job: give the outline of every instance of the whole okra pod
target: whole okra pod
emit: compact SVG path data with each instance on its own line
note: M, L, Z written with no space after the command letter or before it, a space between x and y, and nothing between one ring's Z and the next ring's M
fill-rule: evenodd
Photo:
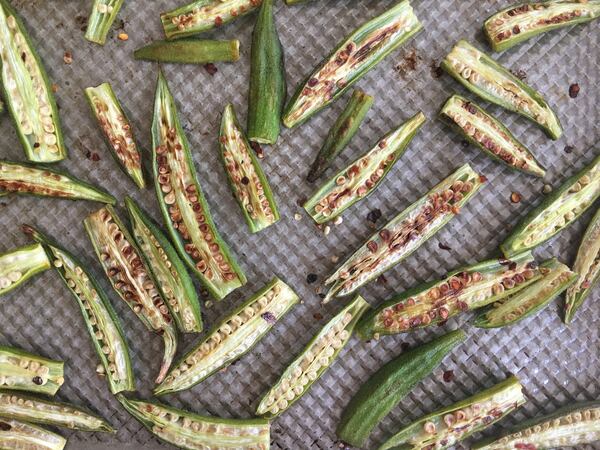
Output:
M49 395L54 395L64 382L64 363L39 356L17 349L0 345L0 389L4 389L26 391Z
M237 40L219 41L215 40L202 40L191 38L193 39L183 39L175 41L157 41L138 49L134 53L135 60L142 60L171 63L202 64L214 62L236 62L239 58L239 46L240 42Z
M92 10L88 19L88 23L85 37L88 41L103 45L105 43L108 33L118 14L125 0L94 0L93 3Z
M16 420L0 418L0 448L7 449L56 450L63 450L67 442L65 438L57 434L40 427Z
M38 244L34 244L15 249L0 255L0 296L5 294L20 286L37 274L49 269L51 266L42 246Z

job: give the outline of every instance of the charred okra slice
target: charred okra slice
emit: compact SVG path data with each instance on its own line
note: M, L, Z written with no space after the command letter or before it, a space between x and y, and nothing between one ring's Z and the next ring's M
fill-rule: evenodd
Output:
M449 222L483 185L485 179L475 172L469 164L465 164L435 187L427 194L398 215L375 234L339 267L326 281L326 285L332 284L324 300L325 304L333 297L349 295L357 289L383 273L407 257L416 250L426 241Z
M198 182L189 146L177 114L175 103L162 72L158 76L152 132L153 138L153 167L156 191L160 208L172 239L180 255L216 299L222 299L234 290L246 283L246 277L231 254L229 248L219 234L210 214L209 207Z
M145 256L149 266L157 281L160 289L178 328L181 332L188 333L201 332L203 327L199 301L194 285L183 263L172 245L154 221L130 198L126 196L125 203L129 213L133 237Z
M317 224L321 224L334 219L343 213L346 209L367 196L378 187L394 165L403 154L418 131L426 120L424 114L420 112L405 123L382 138L370 151L350 164L344 169L335 175L304 204L304 208Z
M102 288L75 256L60 246L52 239L44 235L39 231L28 225L22 227L24 232L43 245L48 256L63 282L71 292L78 303L94 348L99 358L110 389L113 394L124 391L135 391L135 384L131 360L121 324L116 313Z
M233 40L225 41L190 39L183 39L175 41L157 41L138 49L134 53L135 60L141 60L172 63L197 64L202 64L214 62L236 62L239 58L239 40Z
M514 137L512 133L499 121L474 103L458 95L453 95L446 103L442 109L440 115L454 125L468 141L475 145L492 158L502 162L510 168L541 177L545 176L545 171L526 147Z
M124 0L94 0L91 13L88 19L88 23L85 38L89 41L102 45L104 45L109 31L116 18L117 15L123 4Z
M5 449L51 450L63 450L67 442L66 439L59 435L37 426L15 420L0 418L0 448Z
M336 432L339 438L344 442L356 447L362 447L372 431L378 424L414 387L418 383L432 372L452 349L465 340L466 336L462 330L454 330L420 346L409 350L382 366L367 382L363 384L344 410Z
M172 316L162 297L159 289L148 268L141 252L137 247L133 239L112 208L108 206L89 215L84 221L85 228L104 271L114 289L148 329L157 333L163 338L165 350L159 374L156 380L157 384L161 382L169 369L177 349L177 338Z
M57 361L49 359L16 349L4 346L0 346L0 389L19 390L23 390L48 395L54 395L64 382L64 363L61 361Z
M110 84L104 83L98 86L86 88L85 93L93 113L101 128L114 158L123 170L135 183L141 189L145 188L145 183L142 168L141 153L136 144L131 124L120 104Z
M512 376L506 380L492 387L464 400L425 416L400 431L381 446L378 450L399 449L413 450L422 449L431 449L442 450L453 446L473 434L485 429L514 411L526 402L521 385L516 377Z
M251 231L255 233L277 222L280 217L270 186L257 158L245 136L238 122L232 105L228 103L223 114L219 138L221 155L231 187Z
M296 93L289 102L284 113L283 122L286 127L291 128L302 123L335 100L390 53L421 30L422 26L415 14L409 0L404 0L381 15L367 22L344 40L305 81L298 86Z
M491 103L498 105L508 110L520 114L536 123L554 140L558 139L562 134L562 128L556 115L540 94L511 73L486 54L465 41L461 39L441 63L442 68L469 90Z
M514 5L502 10L488 18L484 23L484 31L489 42L494 51L503 51L537 35L556 29L573 25L588 22L600 16L600 0L555 0L553 1L531 2Z
M17 129L17 133L29 160L41 163L50 163L62 160L68 156L64 143L54 95L44 67L35 49L32 44L22 21L7 0L0 0L0 49L1 75L3 98L7 105Z
M500 246L503 253L508 258L516 254L533 248L548 240L578 219L596 200L600 195L600 156L597 156L592 163L576 174L568 179L548 196L535 208L519 222L510 235Z
M353 329L363 313L368 309L369 305L361 296L357 297L322 328L320 332L313 338L302 352L288 367L276 383L265 395L258 406L257 415L269 418L275 417L282 413L298 400L308 391L313 383L320 378L336 359L339 353L350 340Z
M197 345L175 365L165 379L155 390L156 396L188 389L199 383L217 371L227 366L252 349L270 330L287 311L299 301L295 292L281 280L275 278L264 288L243 304L221 323L215 326L201 342Z
M0 255L0 295L3 295L25 283L29 279L37 274L49 269L51 265L42 246L38 244L31 245L18 248L4 254Z

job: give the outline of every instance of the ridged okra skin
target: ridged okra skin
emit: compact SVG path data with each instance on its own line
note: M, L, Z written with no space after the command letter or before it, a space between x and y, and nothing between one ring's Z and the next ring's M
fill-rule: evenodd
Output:
M87 29L84 37L89 41L100 45L104 45L108 34L125 0L94 0L93 3L91 12L88 19Z
M39 356L18 349L5 346L0 346L0 389L26 391L48 395L54 395L64 382L64 363Z
M50 268L50 263L41 245L37 244L33 244L15 249L0 255L0 296L5 294L22 285L28 280L34 276Z
M63 450L68 440L57 434L40 427L27 423L11 419L0 418L0 446L4 449L22 449L45 450Z
M239 51L240 42L237 40L219 41L215 40L203 40L192 38L173 41L157 41L138 49L134 53L135 60L141 60L170 63L193 64L203 64L215 62L234 62L238 60L240 56Z

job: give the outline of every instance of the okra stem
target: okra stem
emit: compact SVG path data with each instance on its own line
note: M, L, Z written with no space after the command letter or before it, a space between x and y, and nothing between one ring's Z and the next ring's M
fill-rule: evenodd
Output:
M235 62L240 58L239 47L240 42L236 40L221 41L215 40L183 39L175 41L157 41L134 51L134 59L141 60L171 63L198 64L202 64L214 62Z
M67 442L65 438L57 434L40 427L27 423L9 419L0 418L0 448L7 449L56 450L63 450Z
M43 272L51 267L45 252L41 245L37 244L21 247L0 255L0 296L5 294L20 286L37 274Z
M33 392L48 395L54 395L64 382L64 363L39 356L14 348L4 346L0 346L0 389L16 390Z
M105 43L108 33L118 14L125 0L94 0L91 13L88 19L88 23L85 37L88 41L103 45Z

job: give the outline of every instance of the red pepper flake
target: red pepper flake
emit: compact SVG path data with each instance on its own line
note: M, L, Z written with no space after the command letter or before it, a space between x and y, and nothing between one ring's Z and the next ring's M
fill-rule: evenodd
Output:
M510 197L512 203L520 203L522 199L522 198L521 194L517 192L513 192Z
M453 370L448 370L443 372L443 378L444 382L448 383L452 381L454 377L454 373Z
M86 157L92 161L96 162L100 160L100 156L95 152L87 151L86 153Z
M218 71L217 67L212 63L208 63L203 65L204 69L208 72L209 75L214 76Z
M511 73L520 80L523 80L527 78L527 75L525 71L520 69L518 70L511 70Z
M265 158L264 157L264 152L262 149L262 148L259 143L252 141L250 141L250 144L259 159Z
M323 316L319 313L315 313L314 315L313 313L313 318L318 321L323 319Z
M402 342L400 346L402 352L407 351L409 348L410 350L410 344L406 342Z
M480 175L479 179L480 183L486 183L488 180L486 176L484 175Z
M431 76L434 78L439 78L443 75L443 71L442 69L436 60L432 59L430 64L430 68Z
M564 149L565 153L570 154L574 151L574 147L570 145L568 145L564 147Z
M59 85L55 83L54 82L51 86L51 88L53 93L57 93L59 90Z
M382 274L377 279L377 281L379 284L386 285L388 281L386 277Z
M223 23L223 19L219 16L217 16L214 21L216 27L218 27L222 25Z
M311 284L317 281L318 277L316 274L312 273L310 273L309 275L308 273L306 280L308 284Z
M376 208L369 212L367 216L367 220L370 222L375 223L382 217L382 213L380 209Z
M438 245L440 249L447 251L450 251L451 249L452 248L442 243L439 243Z
M72 64L73 60L73 56L72 56L71 52L67 51L65 52L64 53L63 60L65 64L69 65Z
M569 88L569 96L574 99L575 98L577 98L580 92L580 86L576 83L572 84L571 84Z

